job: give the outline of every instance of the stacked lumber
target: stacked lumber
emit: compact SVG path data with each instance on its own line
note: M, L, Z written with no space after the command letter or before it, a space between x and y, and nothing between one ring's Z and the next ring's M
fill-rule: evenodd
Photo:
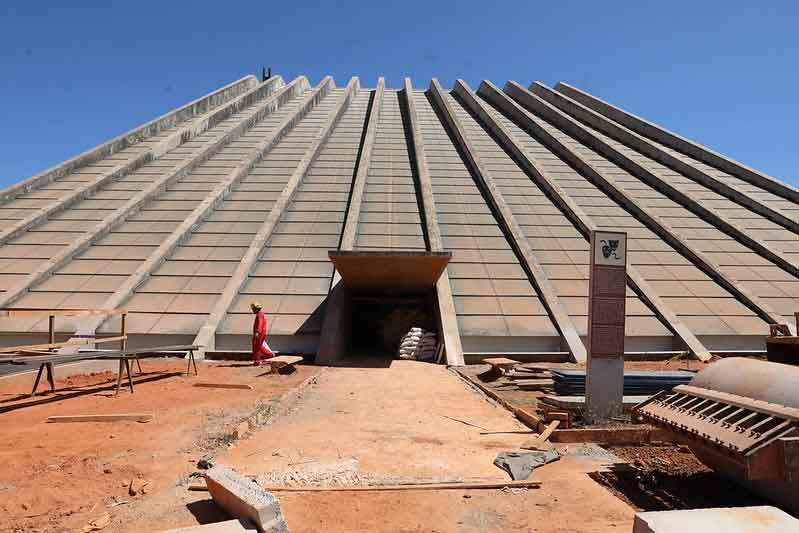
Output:
M687 384L696 374L685 371L624 371L624 395L631 396L651 396L663 390L669 390L678 385ZM585 396L586 370L556 370L551 371L555 392L561 396Z

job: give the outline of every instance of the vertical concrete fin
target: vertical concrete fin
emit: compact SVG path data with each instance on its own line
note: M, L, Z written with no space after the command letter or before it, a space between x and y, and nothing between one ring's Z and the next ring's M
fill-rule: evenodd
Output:
M357 168L351 189L349 205L345 218L345 223L343 228L340 249L349 251L353 249L356 239L363 196L370 164L371 156L376 137L385 84L384 77L379 77L376 89L373 94L373 100L364 135Z
M331 134L334 128L354 97L360 89L360 83L358 77L353 77L347 85L337 104L327 117L311 145L306 151L283 190L250 244L235 271L228 280L223 291L211 312L192 343L202 346L200 357L204 356L205 351L215 348L215 338L218 327L236 296L245 283L261 252L289 204L311 165L316 159L322 147Z
M410 78L405 78L403 91L406 107L406 114L403 118L406 122L412 138L412 163L416 170L422 203L422 214L427 232L430 251L444 251L434 198L431 180L424 149L424 142L418 116L412 84ZM451 366L461 366L465 364L454 302L448 274L446 268L436 283L436 289L440 320L447 364Z
M140 208L163 192L173 183L189 174L195 169L209 159L225 146L236 139L276 109L278 102L274 99L269 99L265 102L258 104L257 111L240 120L221 137L211 140L188 160L182 161L172 168L159 176L145 188L107 216L79 238L65 247L49 260L43 263L14 286L0 296L0 306L7 306L25 294L30 288L44 279L69 261L77 254L87 249L94 242L108 233L118 224L137 212Z
M525 131L542 142L549 149L610 197L722 287L763 318L773 318L776 314L758 298L745 289L734 279L728 276L709 258L687 244L686 240L645 207L640 207L624 190L617 187L589 162L540 126L537 120L490 83L480 87L479 94L507 115ZM652 303L652 309L671 330L679 334L683 341L696 356L704 360L709 359L710 355L705 348L677 317L633 266L628 266L628 276L632 281L631 285L644 300ZM528 157L530 166L536 167L535 160L518 145L513 150L517 157ZM592 228L596 228L590 217L581 214ZM558 186L553 183L543 189L548 192ZM566 211L574 212L576 203L572 202ZM546 178L546 173L539 168L536 173ZM559 194L568 198L567 193L561 189ZM512 138L512 134L508 131L506 135Z
M799 204L799 190L772 177L725 156L649 121L613 105L570 85L561 82L555 86L555 90L635 132L667 146L675 150L739 178L774 194Z
M591 180L597 179L595 183L621 205L681 254L743 304L768 323L783 323L782 316L774 311L761 299L744 288L736 279L724 274L714 261L690 247L681 236L666 229L664 224L660 223L659 218L653 216L639 206L621 190L613 186L580 157L564 145L557 143L564 147L557 152L559 156L567 158L569 163L576 165ZM565 113L538 99L538 109L547 109L547 119L571 136L576 131L588 132L581 125ZM606 143L597 138L598 142L610 148ZM531 102L536 100L536 96L531 94Z
M0 204L8 202L20 195L47 184L90 164L94 163L157 134L161 131L198 114L203 113L235 98L257 85L257 79L252 75L248 75L191 102L82 153L68 160L27 179L0 190Z
M799 222L776 207L766 205L755 198L709 175L693 165L684 161L651 142L646 138L608 119L604 116L584 106L580 103L535 81L529 89L532 93L581 121L648 157L742 206L799 235Z
M694 197L690 192L681 190L613 147L566 114L561 112L555 107L511 80L505 87L505 92L523 106L564 131L577 140L684 207L750 249L795 277L799 277L799 269L790 258L780 251L774 249L767 243L754 239L743 229L735 223Z
M429 91L448 127L465 158L478 184L497 215L498 221L505 229L511 245L515 250L538 293L553 322L561 334L575 361L581 362L586 360L586 350L569 315L556 294L545 272L538 262L530 246L524 233L491 176L473 146L464 127L459 120L449 99L437 79L432 79ZM458 84L466 88L466 84L459 79Z
M0 246L33 227L46 222L48 218L90 195L109 183L122 177L161 157L168 152L218 124L233 114L268 96L283 86L284 82L280 76L276 76L231 101L216 108L183 127L177 129L150 149L143 152L134 158L100 174L88 183L73 190L66 196L34 212L0 232Z
M303 99L298 108L292 115L287 117L257 144L242 160L235 168L231 170L193 211L125 281L103 304L103 308L114 309L123 305L133 294L135 289L147 280L148 278L191 232L192 228L211 214L225 197L252 169L267 154L329 93L333 85L331 78L326 78L307 95ZM303 77L295 80L272 97L280 108L299 96L309 88L308 80ZM86 325L78 332L83 335L92 334L105 322L107 317L99 317Z

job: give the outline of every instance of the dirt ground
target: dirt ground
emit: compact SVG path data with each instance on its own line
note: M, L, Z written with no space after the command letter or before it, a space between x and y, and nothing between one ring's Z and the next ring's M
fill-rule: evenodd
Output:
M235 444L216 458L219 462L256 477L263 486L350 485L467 480L482 481L507 481L508 475L492 464L498 452L516 449L531 438L531 433L502 408L487 400L445 367L409 361L394 361L388 366L328 368L305 391L290 413ZM399 531L539 531L630 531L633 517L632 509L588 477L587 472L604 469L609 459L599 448L588 453L575 446L562 446L565 458L534 471L532 479L543 481L540 489L377 492L283 492L278 495L291 530L304 532ZM182 526L219 518L205 493L187 492L163 512L163 519L145 524L150 530Z
M115 372L103 372L56 381L57 393L27 398L34 376L28 374L0 381L0 421L3 437L0 441L0 531L53 532L80 531L92 521L111 522L103 531L150 531L126 526L133 516L148 517L151 502L172 494L196 469L196 463L204 455L226 446L243 419L265 424L279 409L281 396L315 375L319 369L304 365L291 375L273 375L258 377L264 370L237 363L204 363L199 365L200 377L185 376L185 361L160 359L143 361L144 374L135 377L135 393L131 394L125 389L114 399ZM155 419L148 423L124 422L102 423L46 423L48 415L151 413ZM192 387L197 381L251 384L254 390L227 390Z
M264 375L264 370L233 362L201 363L199 377L185 376L183 360L149 360L143 363L147 373L136 377L136 392L113 397L114 373L104 372L57 381L57 394L26 399L33 375L0 380L0 415L4 438L0 443L0 531L51 532L81 531L92 524L108 532L145 532L225 520L207 492L187 491L188 482L203 458L253 476L264 486L337 486L456 481L506 481L509 475L492 464L498 452L518 449L533 436L529 429L446 367L410 361L359 361L344 366L327 368L302 366L292 375ZM594 445L557 445L562 459L535 470L530 478L543 482L538 489L363 492L277 492L290 527L293 532L407 531L464 532L480 531L598 532L631 530L635 508L647 508L623 482L652 477L645 466L664 466L649 460L651 450L618 449L615 456ZM48 415L151 412L155 418L150 423L46 423ZM250 384L254 390L205 389L191 386L197 381ZM619 466L620 461L632 461L634 468Z
M688 447L684 445L652 445L648 446L616 447L609 450L632 466L604 472L590 473L591 477L607 487L610 491L639 511L653 511L718 507L733 507L771 504L714 472L696 459Z

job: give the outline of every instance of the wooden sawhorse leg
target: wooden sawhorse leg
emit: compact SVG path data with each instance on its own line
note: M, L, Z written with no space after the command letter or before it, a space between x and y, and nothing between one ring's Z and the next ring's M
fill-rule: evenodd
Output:
M194 375L198 375L195 358L194 355L193 350L189 350L189 355L187 365L187 377L193 365L194 371Z
M30 395L32 397L36 395L37 391L43 372L46 370L46 378L50 386L51 392L55 392L54 383L54 368L52 362L45 362L40 365L33 387L32 391Z
M119 360L118 376L115 395L116 397L119 393L123 376L123 372L127 374L128 382L131 393L133 393L133 385L129 360L122 356Z

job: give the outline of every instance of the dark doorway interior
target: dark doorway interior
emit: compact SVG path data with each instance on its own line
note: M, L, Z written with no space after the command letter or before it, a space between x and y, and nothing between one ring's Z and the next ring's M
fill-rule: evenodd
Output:
M360 295L353 298L352 345L352 355L367 356L396 357L401 337L413 327L419 327L425 330L436 331L435 304L433 295L427 295L400 297L396 296L378 296L372 297Z

